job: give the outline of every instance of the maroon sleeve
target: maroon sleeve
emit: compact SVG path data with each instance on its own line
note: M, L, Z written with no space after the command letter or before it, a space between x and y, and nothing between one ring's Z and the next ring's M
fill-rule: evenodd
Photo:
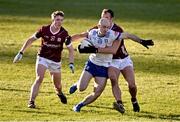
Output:
M35 33L35 37L38 38L42 37L43 27L42 27Z
M63 35L65 40L64 41L69 37L68 31L65 30L65 33Z
M65 44L67 47L70 43L71 45L71 35L70 37L67 31L65 39Z

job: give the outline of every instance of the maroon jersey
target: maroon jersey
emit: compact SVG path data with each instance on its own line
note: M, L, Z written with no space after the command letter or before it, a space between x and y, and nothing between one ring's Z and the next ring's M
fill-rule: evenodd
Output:
M124 44L124 40L122 40L120 45L116 53L116 54L113 55L113 59L122 59L128 56L128 53L126 49ZM117 25L115 24L114 24L111 29L111 30L122 33L123 31L123 29ZM88 31L90 31L91 29L95 29L99 28L96 26L92 28Z
M35 37L38 38L42 37L41 38L41 47L38 53L39 56L42 57L43 57L56 62L60 62L61 60L61 53L63 49L63 45L67 37L69 36L67 31L62 27L61 26L60 31L54 34L52 33L50 29L50 25L46 26L42 26L42 27L39 31L35 33Z
M120 45L118 49L116 54L113 55L113 59L122 59L128 56L128 54L124 44L124 40L122 40ZM111 30L116 31L122 33L123 31L123 29L117 25L115 24L114 24L111 29Z

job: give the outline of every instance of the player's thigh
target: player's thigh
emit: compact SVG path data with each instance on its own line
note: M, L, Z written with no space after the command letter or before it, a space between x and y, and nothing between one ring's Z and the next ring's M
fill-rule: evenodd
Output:
M50 72L51 78L53 81L54 82L60 82L61 80L61 72Z
M95 92L99 92L97 93L101 94L105 87L107 82L107 78L103 77L95 77L95 85L94 83Z
M134 70L132 66L128 66L126 67L122 70L121 71L123 75L123 76L128 83L130 84L134 84L135 83L135 79Z
M109 67L108 68L108 77L111 78L109 79L114 81L115 79L117 81L119 77L120 73L120 70L118 68L111 66Z
M47 67L41 64L37 64L36 67L36 77L43 78L46 70L47 68Z
M79 81L77 85L80 90L82 89L86 89L89 83L93 76L91 76L93 75L88 72L84 70L83 71L80 77Z
M45 71L46 71L48 66L47 65L46 61L41 58L42 57L37 56L36 63L36 70L35 68L36 72L36 77L44 77Z

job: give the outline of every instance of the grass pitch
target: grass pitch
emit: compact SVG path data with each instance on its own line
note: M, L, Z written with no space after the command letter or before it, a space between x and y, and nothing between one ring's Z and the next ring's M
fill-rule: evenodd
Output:
M105 1L101 0L97 1L93 0L89 1L79 0L75 1L71 0L55 0L51 1L47 0L33 0L29 1L23 0L0 0L0 121L22 121L27 120L32 121L36 120L41 121L78 121L82 120L91 121L162 121L180 121L180 81L180 25L180 0L174 0L168 1L160 0L141 0L137 1L129 0L117 0ZM63 50L62 71L62 78L63 90L67 96L68 100L68 105L62 105L55 94L49 74L47 73L41 87L40 92L36 100L37 109L31 109L27 108L27 103L31 86L35 78L35 65L36 53L39 47L40 41L35 42L25 53L22 61L16 64L12 64L12 60L22 45L22 43L38 29L42 25L50 23L50 14L55 10L63 10L65 13L64 27L68 30L70 34L73 34L85 31L95 25L98 21L102 8L110 8L114 10L115 14L115 22L123 27L125 31L136 34L141 37L147 39L154 39L155 45L148 50L136 43L126 39L126 47L134 63L135 72L138 89L138 98L141 108L141 112L137 113L133 113L127 86L127 85L122 76L119 79L119 84L122 90L123 94L122 96L126 110L126 114L122 115L118 112L112 109L112 103L114 99L112 95L110 82L108 81L106 88L101 96L93 103L83 108L80 113L75 113L72 111L72 107L92 91L93 80L90 84L88 88L85 92L71 95L68 92L71 85L78 80L88 55L81 55L76 52L75 55L75 74L72 74L68 68L68 63L67 50ZM76 47L78 43L73 43L74 47Z

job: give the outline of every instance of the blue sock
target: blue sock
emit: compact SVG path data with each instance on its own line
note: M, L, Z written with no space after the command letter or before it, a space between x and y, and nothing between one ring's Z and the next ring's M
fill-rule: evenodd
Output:
M83 102L80 102L79 105L81 107L85 106Z

